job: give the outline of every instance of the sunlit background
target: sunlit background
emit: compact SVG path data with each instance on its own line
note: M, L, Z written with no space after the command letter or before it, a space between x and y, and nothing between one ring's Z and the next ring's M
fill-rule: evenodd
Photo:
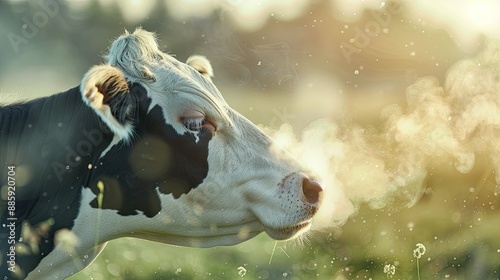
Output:
M418 279L418 272L421 279L500 279L500 220L499 209L500 177L500 44L500 1L448 0L389 1L369 0L89 0L0 0L0 99L5 102L53 94L75 86L92 65L101 63L107 47L115 37L138 26L157 33L161 48L183 61L192 54L202 54L211 59L215 72L214 81L230 105L272 134L278 144L287 148L302 162L321 176L327 189L323 210L318 215L312 232L301 242L276 242L263 235L237 246L206 249L172 247L135 239L121 239L112 242L95 262L72 279ZM418 242L426 246L425 255L414 255Z

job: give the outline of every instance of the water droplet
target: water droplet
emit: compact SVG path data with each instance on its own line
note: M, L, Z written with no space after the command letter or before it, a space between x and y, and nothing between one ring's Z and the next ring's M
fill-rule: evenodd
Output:
M358 75L356 74L359 74L359 70L356 70L355 69L354 74Z
M414 226L415 226L414 222L409 222L407 225L407 226L409 230L409 231L413 231Z
M247 270L242 266L241 266L237 268L238 272L238 274L240 277L244 277L246 274Z

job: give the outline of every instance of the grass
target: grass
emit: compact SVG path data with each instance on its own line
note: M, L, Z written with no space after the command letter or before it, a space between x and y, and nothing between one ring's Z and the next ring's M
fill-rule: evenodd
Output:
M94 254L98 254L97 253L99 242L100 228L102 213L102 204L104 196L104 189L105 187L102 181L97 181L97 186L99 190L99 194L97 196L98 210L98 214L96 220L96 231L94 243Z

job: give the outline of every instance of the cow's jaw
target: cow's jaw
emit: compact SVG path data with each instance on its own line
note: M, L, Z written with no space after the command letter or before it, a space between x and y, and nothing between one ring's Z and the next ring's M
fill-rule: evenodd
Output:
M272 238L276 240L286 240L294 238L309 230L312 224L310 219L300 223L292 225L279 228L266 227L265 230L268 235Z
M120 237L135 237L167 244L192 247L210 247L224 245L232 245L240 243L253 237L264 231L261 221L238 203L235 193L225 193L229 197L233 197L235 205L226 204L222 210L215 200L211 199L210 195L218 196L217 190L202 185L177 199L170 195L161 194L162 211L153 217L147 218L142 214L127 216L119 215L116 210L108 209L96 209L88 206L95 196L89 189L83 189L80 213L75 222L74 232L78 235L79 245L83 248L93 245L97 241L101 243Z

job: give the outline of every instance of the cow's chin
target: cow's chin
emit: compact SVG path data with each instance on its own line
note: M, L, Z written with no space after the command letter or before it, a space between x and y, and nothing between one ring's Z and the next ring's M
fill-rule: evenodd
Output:
M288 226L276 228L269 227L265 227L265 232L272 238L276 240L287 240L295 238L299 236L307 231L311 228L311 222L309 219L308 221L304 221L300 223Z

